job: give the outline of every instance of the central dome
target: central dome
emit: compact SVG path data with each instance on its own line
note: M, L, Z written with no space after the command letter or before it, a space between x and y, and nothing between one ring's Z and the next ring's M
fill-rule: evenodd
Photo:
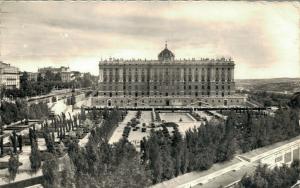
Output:
M167 47L167 43L166 42L165 49L160 52L158 56L158 60L161 61L173 61L175 57L174 53L170 51Z

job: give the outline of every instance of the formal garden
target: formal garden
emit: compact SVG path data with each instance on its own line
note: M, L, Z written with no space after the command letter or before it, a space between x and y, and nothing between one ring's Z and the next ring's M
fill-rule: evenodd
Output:
M27 135L23 130L5 130L5 128L12 129L13 126L3 126L3 132L10 131L7 137L3 138L3 153L0 173L2 183L14 182L39 176L44 187L138 187L146 187L175 177L189 172L207 170L215 163L221 163L232 159L235 154L246 152L297 136L300 132L298 111L292 108L280 109L272 116L264 114L258 114L250 111L236 112L226 112L227 119L217 122L214 117L208 121L208 117L194 114L186 113L182 116L176 116L175 122L164 121L165 115L160 112L128 111L115 108L99 110L93 107L88 113L83 109L76 115L63 113L33 124L29 120L23 122L29 126ZM202 126L190 128L182 134L180 130L180 122L194 121ZM137 133L143 136L131 138ZM86 137L86 143L80 142ZM245 183L252 181L245 178ZM131 141L136 139L136 143ZM140 143L137 139L141 139Z

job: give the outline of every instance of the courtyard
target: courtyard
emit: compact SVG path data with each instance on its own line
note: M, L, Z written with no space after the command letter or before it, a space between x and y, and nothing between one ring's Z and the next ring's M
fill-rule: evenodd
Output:
M202 125L208 120L213 119L210 115L204 112L199 113L201 119L196 119L188 112L183 111L181 112L175 112L165 111L161 112L147 111L129 111L124 119L115 130L112 135L109 141L110 144L116 143L124 136L135 146L138 151L140 150L140 141L145 137L149 137L151 130L155 130L162 129L161 124L163 123L172 122L177 124L179 132L184 135L187 130L191 129L196 128ZM171 127L168 127L169 133L171 134L173 130Z

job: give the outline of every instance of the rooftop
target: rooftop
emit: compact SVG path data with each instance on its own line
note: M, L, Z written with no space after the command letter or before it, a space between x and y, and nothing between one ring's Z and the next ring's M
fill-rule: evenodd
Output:
M168 61L164 63L158 60L134 59L128 60L111 58L107 60L100 61L99 64L112 64L131 65L146 65L144 64L150 65L155 64L159 64L163 65L168 63L173 64L183 65L184 64L234 64L234 61L229 58L228 59L224 58L214 59L202 58L198 60L194 59L195 58L189 59L179 59L172 61Z
M215 178L209 182L205 184L201 185L200 184L193 187L194 188L217 188L221 186L227 186L235 182L240 180L246 173L249 174L250 174L255 171L256 167L256 164L255 164L250 163L242 167L238 170L233 170L226 173L222 175Z
M184 186L184 185L194 181L202 179L203 180L208 180L210 179L206 177L209 176L210 176L214 173L218 173L218 171L221 171L225 169L234 165L242 165L243 163L244 162L236 158L235 158L230 161L229 161L222 163L217 163L213 165L210 169L204 171L198 172L195 171L178 176L177 177L160 183L152 186L152 188L160 188L175 187Z
M166 41L165 47L158 55L158 59L154 60L140 59L127 59L127 60L120 58L121 59L115 58L111 58L103 60L100 61L99 64L127 64L125 65L136 64L163 64L169 63L176 64L181 64L179 65L186 64L209 64L214 63L212 64L219 63L225 63L229 64L229 63L233 64L235 62L230 59L232 58L224 58L226 57L212 59L206 58L202 58L197 60L194 58L188 59L182 58L184 59L176 59L175 61L175 55L172 51L168 49Z

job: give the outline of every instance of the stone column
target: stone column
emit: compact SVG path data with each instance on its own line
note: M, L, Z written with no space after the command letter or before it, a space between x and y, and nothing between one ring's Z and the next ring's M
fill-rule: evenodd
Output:
M191 71L193 72L191 72L192 76L192 82L195 82L195 71L193 66Z
M115 82L116 80L116 73L114 68L112 68L112 82Z
M140 68L138 70L138 82L141 82L141 72L142 72Z
M228 72L228 80L226 81L231 82L231 69L229 69Z
M107 82L110 82L110 69L108 68L106 69L107 77L106 78Z
M119 82L123 82L123 68L119 68Z
M215 74L216 70L215 67L212 67L211 70L211 81L214 82L215 80Z
M132 80L132 82L135 82L136 80L135 76L136 74L135 69L133 67L131 70Z
M99 71L99 82L103 82L103 69L100 68Z
M123 69L125 70L125 82L127 82L128 84L129 80L129 72L127 68Z
M180 82L184 82L184 69L182 68L180 68Z
M201 73L202 71L202 67L199 67L198 76L199 83L200 81L202 83Z
M153 69L151 68L149 68L149 82L153 82ZM147 77L146 76L146 78L147 78Z

